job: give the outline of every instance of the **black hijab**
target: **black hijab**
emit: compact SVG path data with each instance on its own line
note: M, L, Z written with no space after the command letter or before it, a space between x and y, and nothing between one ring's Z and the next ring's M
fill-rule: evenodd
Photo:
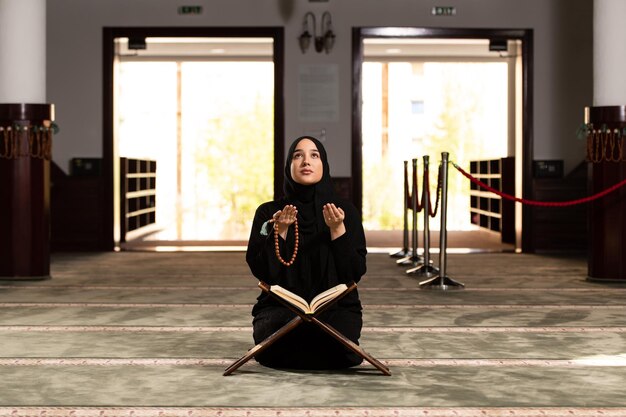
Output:
M336 200L332 183L326 150L319 140L310 136L303 136L296 139L290 147L287 155L284 172L284 191L287 202L296 206L298 210L298 218L300 234L300 243L301 253L298 264L298 280L303 287L303 296L310 298L318 292L327 288L327 283L319 280L323 276L328 257L329 230L324 221L322 211L323 205ZM322 177L319 182L311 185L303 185L294 181L291 175L291 164L294 152L299 142L304 139L311 140L315 145L321 158L323 170Z
M284 170L284 191L286 199L297 207L302 217L299 221L301 230L306 233L314 230L319 231L324 230L325 224L322 215L322 208L324 204L335 201L335 197L326 150L321 142L316 138L309 136L302 136L294 140L288 151L287 157ZM291 175L291 164L294 152L299 142L305 138L313 142L316 146L321 158L323 169L322 177L318 183L311 185L303 185L294 181Z

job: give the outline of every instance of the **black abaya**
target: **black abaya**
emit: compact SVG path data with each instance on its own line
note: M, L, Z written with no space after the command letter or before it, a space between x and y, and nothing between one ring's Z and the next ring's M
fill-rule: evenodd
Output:
M340 283L358 282L366 270L366 245L363 229L358 212L351 203L336 198L333 192L325 150L320 142L312 138L306 137L315 143L322 159L324 170L322 178L316 185L306 187L295 183L290 174L290 162L296 145L303 138L298 138L290 148L285 169L285 199L264 203L256 211L247 250L246 259L255 277L271 285L277 284L298 294L309 301L317 294ZM300 369L328 369L349 367L361 363L362 359L316 326L308 323L302 323L255 358L262 364L270 367ZM273 230L268 222L276 211L283 209L287 203L297 206L300 226L300 241L298 254L293 265L287 268L279 262L275 253ZM357 290L354 290L319 316L320 320L325 321L358 345L362 325L361 306ZM261 293L252 311L255 343L259 343L293 318L295 314L265 293ZM322 220L322 205L332 203L344 210L346 233L331 242L329 229ZM290 259L294 244L293 227L289 227L286 242L279 238L282 259Z

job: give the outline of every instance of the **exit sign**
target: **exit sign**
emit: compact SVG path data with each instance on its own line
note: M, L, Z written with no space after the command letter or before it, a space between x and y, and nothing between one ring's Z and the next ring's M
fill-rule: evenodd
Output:
M452 16L456 15L456 9L455 7L447 6L434 6L432 9L431 14L437 16Z
M202 14L202 6L197 5L195 6L180 6L178 9L178 14L181 15L198 15Z

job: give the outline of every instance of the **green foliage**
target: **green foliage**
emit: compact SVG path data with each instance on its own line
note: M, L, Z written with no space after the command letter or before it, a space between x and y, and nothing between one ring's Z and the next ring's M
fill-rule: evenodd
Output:
M480 152L480 149L474 149L483 142L478 138L478 133L473 123L475 118L480 112L480 92L470 83L462 82L458 75L454 73L447 77L442 91L444 103L443 108L435 123L435 129L428 139L423 153L431 156L431 185L435 184L438 167L442 152L448 152L450 160L458 161L461 165ZM448 175L448 195L452 196L461 193L467 194L469 189L466 180L460 175ZM452 211L453 207L448 210Z
M363 194L364 199L363 204L363 215L364 219L369 219L369 224L365 224L366 228L376 230L395 230L403 228L403 219L402 215L398 216L398 213L402 214L402 208L403 198L401 192L398 199L398 190L394 187L389 187L389 178L387 174L391 169L386 159L382 159L378 162L364 165L363 170L363 182L370 191Z
M252 111L233 106L223 111L221 116L207 121L207 128L203 135L203 142L197 146L195 157L199 176L205 176L211 191L200 204L206 206L219 204L224 226L224 238L247 236L252 218L258 205L271 199L273 194L273 111L272 102L257 97Z
M429 63L431 70L439 76L434 78L433 82L437 82L438 89L437 95L441 101L441 109L418 142L407 143L405 159L418 157L419 198L422 193L422 155L430 155L429 173L431 201L435 205L438 173L442 152L449 152L449 159L463 165L474 159L479 159L490 153L482 129L489 127L489 118L502 116L488 114L484 104L484 93L491 87L489 78L484 75L484 64L466 63ZM391 164L398 165L403 161L389 161L381 155L363 166L364 190L363 212L366 227L375 230L397 230L403 227L402 193L399 184L390 185ZM464 216L469 211L469 187L466 179L448 168L448 227L452 220L457 220L457 224L462 224L464 219L457 216ZM429 97L426 104L439 101L434 97ZM402 140L402 138L390 137L389 141ZM410 166L408 174L412 175ZM431 226L434 230L438 225Z

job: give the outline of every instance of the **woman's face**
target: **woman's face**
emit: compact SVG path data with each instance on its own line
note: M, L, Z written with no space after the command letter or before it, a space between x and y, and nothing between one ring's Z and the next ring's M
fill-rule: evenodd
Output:
M317 148L314 142L308 139L302 139L296 146L291 160L290 171L292 179L297 183L303 185L312 185L317 183L321 180L323 173L323 164L320 153Z

